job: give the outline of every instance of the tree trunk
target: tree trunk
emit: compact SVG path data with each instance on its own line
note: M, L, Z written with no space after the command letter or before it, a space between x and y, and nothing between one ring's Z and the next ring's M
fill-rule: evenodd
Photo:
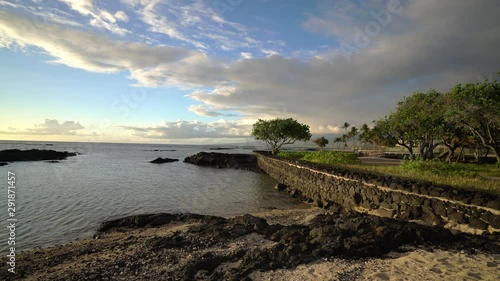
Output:
M463 154L464 156L462 159L465 160L464 149L464 148L463 144L460 148L460 152L457 157L456 159L456 163L458 163Z
M455 151L457 147L455 146L451 147L448 147L449 151L449 154L447 158L448 163L450 163L451 165L453 158L454 154L455 156Z
M411 146L407 145L401 145L407 149L411 157L415 156L414 155L413 148Z
M434 158L434 152L435 148L439 145L439 142L435 143L434 141L422 141L422 142L419 149L420 151L420 156L421 160L432 159Z
M487 147L492 150L497 160L497 164L500 163L500 147L490 146ZM499 167L500 169L500 164Z

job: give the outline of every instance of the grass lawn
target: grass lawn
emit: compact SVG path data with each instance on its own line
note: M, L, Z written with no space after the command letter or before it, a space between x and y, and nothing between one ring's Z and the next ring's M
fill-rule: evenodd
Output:
M429 181L438 184L442 184L469 190L481 190L496 195L500 195L500 181L484 178L487 177L500 177L500 170L497 165L491 164L449 164L444 162L432 161L403 161L400 166L377 165L363 163L357 158L355 153L350 152L332 151L316 152L282 152L277 155L281 157L298 160L302 160L335 166L382 175L387 175L396 176L417 181Z

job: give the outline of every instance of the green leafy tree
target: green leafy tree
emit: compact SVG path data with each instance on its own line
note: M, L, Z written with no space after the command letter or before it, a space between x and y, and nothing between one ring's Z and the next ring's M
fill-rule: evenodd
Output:
M314 140L313 141L315 144L319 146L322 151L324 147L329 143L327 139L323 136Z
M480 140L483 146L486 147L493 152L500 164L500 84L496 81L490 82L487 80L483 82L475 84L470 83L465 85L460 84L454 87L447 95L450 106L446 116L448 121L457 126L467 130Z
M418 144L421 159L432 159L434 156L434 150L442 141L443 135L446 129L444 115L444 111L443 94L440 93L430 89L427 93L417 92L398 103L398 110L397 112L399 120L403 125L412 130L411 135Z
M430 89L427 93L417 92L406 98L398 102L397 110L393 113L375 122L374 133L373 138L377 140L380 144L390 146L399 145L406 148L411 155L414 156L414 148L418 146L421 159L433 158L433 151L442 141L444 129L446 124L444 120L442 94Z
M297 140L302 141L308 141L312 137L308 125L302 124L291 118L285 119L276 118L271 120L264 120L260 119L253 125L252 136L254 136L256 140L261 140L266 142L266 144L273 154L278 154L282 145L295 143Z
M371 139L377 144L383 146L393 147L397 145L404 147L408 150L409 154L413 156L414 154L413 148L415 147L415 142L411 135L397 120L394 114L391 114L374 122L374 127L372 130L373 134Z

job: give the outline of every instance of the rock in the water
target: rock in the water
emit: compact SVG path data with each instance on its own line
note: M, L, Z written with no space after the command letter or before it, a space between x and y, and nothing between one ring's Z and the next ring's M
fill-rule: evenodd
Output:
M259 172L261 171L257 164L257 159L255 155L247 154L237 154L219 153L213 152L209 153L205 152L200 152L200 153L190 156L184 159L184 162L202 166L208 166L218 168L229 168L247 170L252 171Z
M280 190L284 190L288 187L286 185L281 183L277 183L274 187L275 189Z
M179 161L178 159L164 158L159 157L149 162L152 163L158 164L174 162Z
M76 156L78 153L69 152L65 151L63 152L51 150L44 150L34 149L28 150L11 149L5 150L0 151L0 161L7 161L11 162L18 161L32 161L55 160L63 160L71 156Z
M189 213L183 214L178 214L159 213L155 214L151 214L135 215L127 217L104 222L101 224L97 230L98 233L102 232L106 232L111 230L122 229L144 228L151 227L157 227L178 221L186 222L193 221L202 220L205 222L209 222L217 217L210 216L206 215L190 214Z

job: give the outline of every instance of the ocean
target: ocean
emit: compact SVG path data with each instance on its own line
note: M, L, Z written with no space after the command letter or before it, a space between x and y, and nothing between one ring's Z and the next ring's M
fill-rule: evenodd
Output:
M0 217L6 226L9 215L7 209L7 172L16 173L16 196L15 200L16 236L16 250L24 250L36 247L45 247L91 237L100 223L104 221L130 215L161 212L172 213L187 212L227 217L250 212L262 211L271 208L285 208L303 206L303 202L273 188L277 182L267 175L232 169L217 169L192 165L183 162L184 158L202 151L230 153L250 153L255 148L233 146L226 150L215 151L210 149L217 146L99 143L43 142L0 141L0 150L9 149L50 149L61 151L79 152L78 156L68 158L57 163L50 163L42 161L24 162L16 162L0 167L0 184L2 188ZM0 239L2 255L7 252L8 227L0 227ZM179 162L160 164L153 164L148 162L158 157L177 158Z

